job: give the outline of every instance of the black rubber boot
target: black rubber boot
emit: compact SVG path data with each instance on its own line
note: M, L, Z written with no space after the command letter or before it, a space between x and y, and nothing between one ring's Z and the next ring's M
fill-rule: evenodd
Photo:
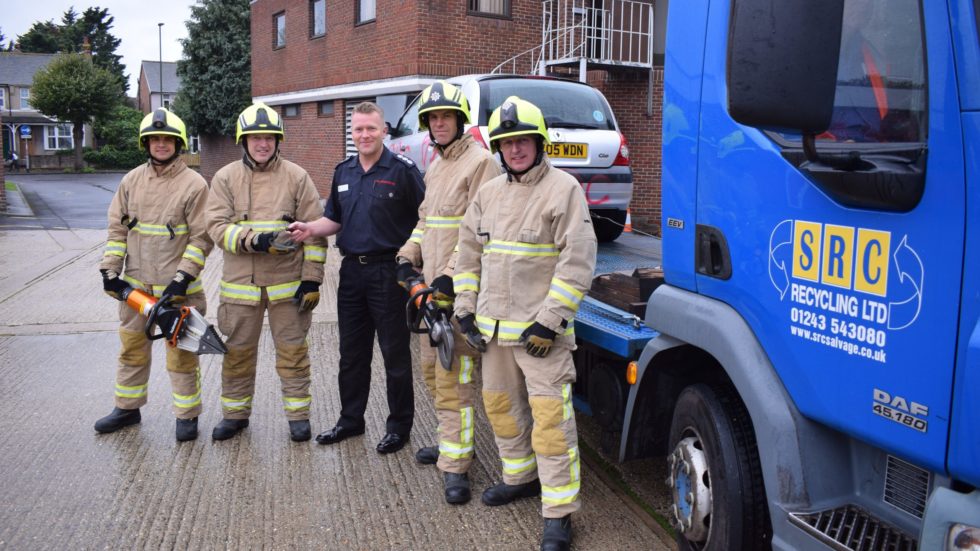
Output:
M471 500L471 496L470 481L466 473L456 473L444 472L445 496L446 502L452 504L464 504Z
M311 438L311 426L309 420L288 420L291 440L297 442L309 441Z
M180 442L195 440L198 435L198 418L196 417L191 419L176 419L176 440Z
M110 414L96 421L94 427L97 432L102 433L109 433L114 432L124 427L140 423L141 419L140 409L123 409L116 407Z
M249 419L222 419L222 421L213 428L212 437L215 440L226 440L238 434L243 429L247 427L249 423Z
M498 506L510 503L517 499L521 498L534 497L540 495L541 489L540 480L536 479L527 483L516 485L509 485L502 482L485 490L482 495L482 501L485 505L492 506Z
M570 515L559 518L545 518L543 534L540 551L568 551L570 548L570 544L572 536L572 529Z
M422 447L418 449L415 455L416 460L419 464L428 465L436 464L439 457L439 448L436 446L429 446L427 447Z

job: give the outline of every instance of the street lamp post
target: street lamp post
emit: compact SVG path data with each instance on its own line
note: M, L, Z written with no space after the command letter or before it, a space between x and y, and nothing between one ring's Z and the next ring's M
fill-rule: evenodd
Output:
M160 82L159 86L160 100L160 107L163 107L164 88L163 81L162 51L162 26L165 24L161 21L158 25L159 47L159 74Z

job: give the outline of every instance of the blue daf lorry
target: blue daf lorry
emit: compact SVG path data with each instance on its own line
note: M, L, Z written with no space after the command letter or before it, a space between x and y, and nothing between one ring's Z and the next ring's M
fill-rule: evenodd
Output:
M671 0L668 9L664 68L662 277L637 277L645 306L634 316L599 297L586 300L576 319L579 404L590 410L609 437L603 441L618 459L665 457L673 505L671 517L681 549L762 549L945 550L980 549L980 102L980 0ZM631 267L647 267L641 254Z

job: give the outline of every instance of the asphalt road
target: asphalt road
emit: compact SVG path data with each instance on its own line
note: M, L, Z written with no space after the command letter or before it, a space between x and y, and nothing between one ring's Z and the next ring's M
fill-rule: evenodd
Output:
M141 424L110 435L97 435L91 424L111 409L115 362L118 347L116 303L103 296L96 268L103 251L106 206L121 175L13 175L7 179L21 185L35 217L0 216L0 411L0 548L21 549L103 548L438 549L536 549L542 526L537 499L489 509L478 501L479 492L501 478L499 462L485 415L478 410L476 428L477 459L471 472L476 499L462 507L445 504L438 470L414 463L414 448L434 443L435 417L421 377L416 376L417 417L410 447L385 457L374 452L374 445L381 438L386 411L380 355L376 353L366 435L331 446L290 442L279 398L271 336L266 328L260 346L258 382L251 425L237 439L213 443L208 433L220 419L220 356L202 356L202 436L195 442L176 444L162 345L155 345L149 398ZM576 550L670 549L644 517L586 463L583 469L583 510L574 517ZM336 253L331 249L322 302L315 311L310 340L314 365L312 423L315 432L331 427L337 416ZM221 254L210 256L204 280L214 317ZM661 482L656 474L635 482L644 487Z

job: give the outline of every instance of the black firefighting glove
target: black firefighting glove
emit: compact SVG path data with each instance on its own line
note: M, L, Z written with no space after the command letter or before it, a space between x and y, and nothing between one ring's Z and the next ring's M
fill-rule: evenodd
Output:
M298 306L299 312L311 311L318 305L320 298L320 283L313 281L302 281L294 295L293 300Z
M196 278L183 271L178 270L174 278L167 286L162 293L161 300L168 301L173 304L179 304L185 301L189 284Z
M434 298L439 301L452 301L455 296L452 277L447 275L440 275L431 282L431 287L435 288Z
M410 291L414 280L415 280L419 277L419 273L412 264L411 262L404 261L396 265L396 278L399 285L407 291Z
M251 246L255 252L261 252L276 255L288 254L297 250L299 245L290 239L290 235L288 231L281 231L279 232L264 232L253 235Z
M132 287L127 283L114 272L106 269L100 269L103 281L103 287L105 294L117 300L122 301L123 300L123 294Z
M525 345L525 350L532 356L542 358L546 356L549 352L554 343L556 332L551 330L537 322L535 322L525 330L520 337L519 342Z
M457 317L461 332L465 339L467 345L473 349L481 353L486 352L487 345L475 324L475 318L474 314L468 314L461 317Z

